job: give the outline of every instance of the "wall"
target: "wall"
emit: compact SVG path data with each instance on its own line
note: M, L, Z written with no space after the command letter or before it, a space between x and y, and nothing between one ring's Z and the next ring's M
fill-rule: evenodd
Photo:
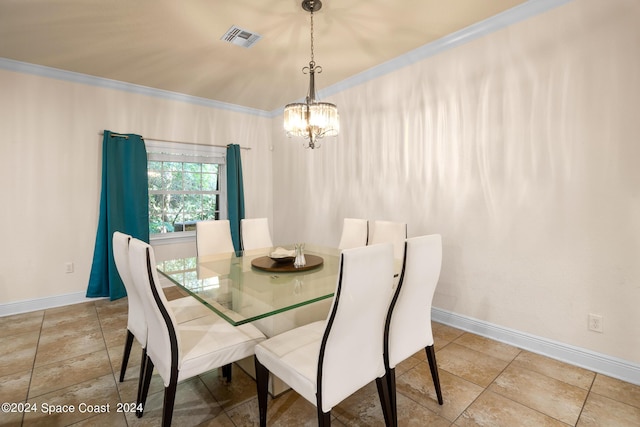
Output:
M0 180L2 239L0 247L0 305L70 294L83 294L86 290L94 248L100 192L102 130L107 129L117 132L140 134L144 137L222 145L233 142L252 149L242 150L247 214L255 216L272 216L271 166L269 146L271 119L260 115L229 111L196 104L52 78L0 69ZM71 274L65 273L65 262L74 262L75 271Z
M409 236L440 232L444 246L443 267L433 306L508 329L632 362L640 363L640 310L636 309L640 300L640 154L638 113L640 109L640 3L630 0L578 0L331 96L340 109L342 134L326 141L320 150L304 150L274 127L274 234L285 242L302 241L337 245L344 217L407 221ZM587 331L587 313L604 315L604 334Z

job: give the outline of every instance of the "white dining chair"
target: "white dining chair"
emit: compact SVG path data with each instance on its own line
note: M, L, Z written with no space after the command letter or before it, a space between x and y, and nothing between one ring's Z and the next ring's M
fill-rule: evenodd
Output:
M128 314L127 323L127 334L121 366L119 381L123 383L134 337L143 349L143 360L145 355L147 336L147 325L141 299L132 279L129 264L129 244L132 236L116 231L112 237L113 254L116 267L127 293ZM169 305L179 324L196 318L214 314L206 306L191 296L187 296L170 301Z
M196 222L196 250L198 256L203 256L231 252L235 251L231 235L230 224L228 220L207 220Z
M368 222L366 219L344 218L343 223L343 227L340 241L338 247L341 250L364 246L367 246L368 234Z
M407 239L405 245L405 255L400 280L390 305L385 327L385 344L384 359L390 399L392 420L388 424L397 426L396 388L395 381L395 367L400 363L424 348L429 364L438 402L441 406L443 402L435 353L431 322L431 309L433 296L437 285L441 269L442 257L442 241L440 235L435 234Z
M404 244L405 240L407 237L407 227L406 223L387 221L376 220L371 227L368 242L370 245L382 243L392 243L394 247L394 258L398 260L403 260Z
M322 426L329 426L333 407L362 387L375 379L383 408L388 402L387 383L384 378L385 372L382 354L385 317L392 296L393 278L393 249L391 243L344 250L341 254L340 265L334 299L327 319L311 323L288 331L262 342L255 347L255 360L260 426L266 426L267 414L267 394L269 371L275 375L317 407L318 423Z
M252 219L242 219L240 224L242 247L243 250L249 250L261 248L268 248L273 247L273 245L269 229L268 218L254 218Z
M153 250L149 244L133 238L129 246L130 268L135 286L141 296L148 328L146 359L144 365L144 383L136 407L140 406L140 410L135 413L138 417L142 416L154 367L162 379L165 387L162 421L162 426L171 426L176 392L178 382L217 368L227 366L236 361L253 355L255 346L266 337L251 324L234 327L219 316L206 316L179 324L169 307L165 296L159 283Z

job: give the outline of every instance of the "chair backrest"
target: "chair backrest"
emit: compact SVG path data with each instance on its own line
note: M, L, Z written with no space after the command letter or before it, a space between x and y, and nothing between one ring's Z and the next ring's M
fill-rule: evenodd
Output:
M255 218L253 219L242 219L240 227L241 229L242 250L248 250L272 247L273 245L269 229L268 218Z
M128 307L128 321L127 328L134 336L144 349L146 345L147 337L147 326L142 303L140 296L134 284L130 270L129 257L129 246L132 236L117 231L113 233L112 240L113 254L116 267L124 285L127 293Z
M327 323L320 350L317 385L323 411L326 412L357 390L373 380L383 376L385 372L383 354L384 325L393 291L393 249L391 243L343 250L341 254L339 275L333 303L327 319Z
M403 260L404 247L404 243L407 236L407 227L406 223L376 220L374 221L368 243L370 245L382 243L392 243L394 247L394 259Z
M164 382L165 386L168 386L172 369L177 369L180 358L179 338L177 334L177 323L172 310L168 309L168 303L159 281L153 249L150 245L137 239L132 239L129 245L129 254L130 268L134 283L141 297L148 328L147 346L146 351Z
M231 236L230 224L228 220L209 220L205 221L200 221L196 222L196 247L198 256L202 256L235 251Z
M407 239L402 273L391 304L387 320L388 336L388 348L385 352L388 356L389 367L392 368L418 351L434 344L431 323L431 309L433 297L440 275L442 260L442 241L440 235L435 234Z
M368 222L366 219L344 218L342 234L338 248L342 250L365 246L367 245L368 235Z

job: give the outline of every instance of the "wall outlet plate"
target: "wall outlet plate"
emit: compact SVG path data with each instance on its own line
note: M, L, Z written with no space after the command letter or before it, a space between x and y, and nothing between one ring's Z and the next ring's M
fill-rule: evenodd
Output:
M596 332L603 333L603 316L598 314L591 314L591 312L588 316L588 329Z

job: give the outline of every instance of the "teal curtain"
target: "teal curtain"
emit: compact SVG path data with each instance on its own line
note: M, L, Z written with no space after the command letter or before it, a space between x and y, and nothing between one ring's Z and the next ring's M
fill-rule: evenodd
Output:
M227 194L228 218L230 223L232 240L236 251L240 251L241 247L240 240L240 222L245 216L242 168L240 150L240 146L236 144L229 144L227 147L226 166L227 172Z
M126 296L126 291L115 266L112 247L112 236L114 231L120 231L149 243L147 157L144 141L141 136L132 134L122 135L105 130L102 151L102 186L99 211L99 218L92 265L86 297L109 297L113 300Z

